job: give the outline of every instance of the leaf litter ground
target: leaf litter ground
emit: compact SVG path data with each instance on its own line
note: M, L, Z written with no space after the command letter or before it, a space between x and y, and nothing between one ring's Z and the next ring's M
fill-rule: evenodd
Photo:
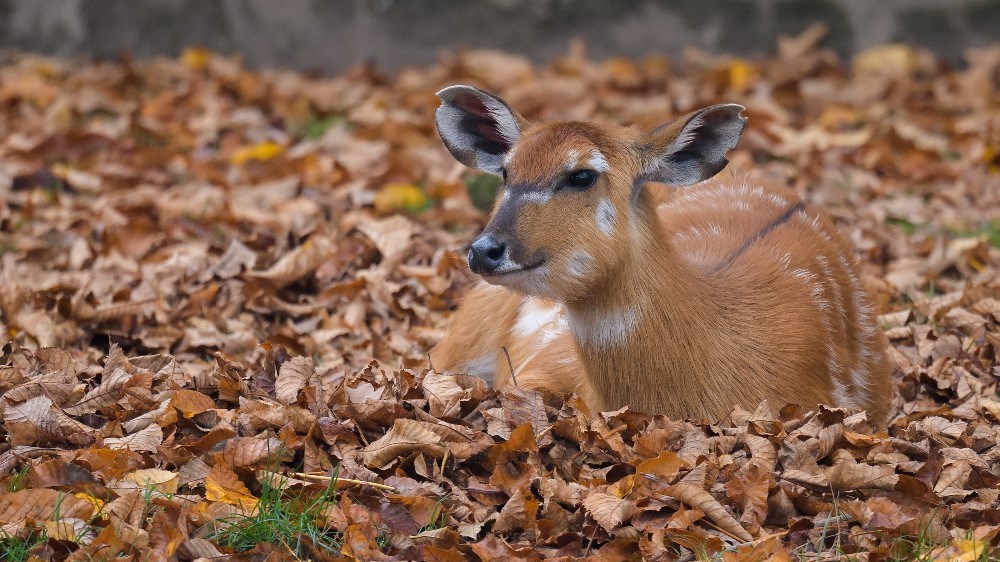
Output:
M960 70L903 46L876 47L846 63L819 46L820 30L781 40L775 58L756 61L710 57L692 50L681 63L662 59L589 61L579 46L543 67L496 52L466 52L391 77L362 66L332 78L243 69L238 62L193 49L176 60L81 63L10 54L0 64L0 258L1 432L0 452L0 551L13 558L183 560L230 555L236 560L353 559L723 559L986 560L1000 542L1000 401L996 393L1000 330L1000 47L971 51ZM731 165L789 185L833 217L860 254L866 283L877 296L896 369L895 418L886 432L873 432L863 415L831 409L812 412L768 403L716 423L676 420L630 411L591 413L579 402L515 387L494 391L472 376L435 373L425 352L442 335L448 313L471 282L460 251L482 225L493 185L452 161L431 128L438 87L469 82L497 91L529 118L596 119L653 126L693 108L726 100L746 104L750 125Z

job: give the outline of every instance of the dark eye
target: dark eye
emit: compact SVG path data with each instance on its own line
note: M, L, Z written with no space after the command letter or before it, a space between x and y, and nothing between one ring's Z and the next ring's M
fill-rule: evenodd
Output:
M507 183L508 175L507 169L502 167L501 171L502 179L503 183Z
M569 187L575 189L586 189L592 186L596 182L597 174L594 170L579 170L569 174L566 184Z

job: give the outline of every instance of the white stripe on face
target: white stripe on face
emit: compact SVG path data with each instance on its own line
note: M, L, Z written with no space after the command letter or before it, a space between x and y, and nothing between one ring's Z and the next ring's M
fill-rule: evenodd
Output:
M589 273L594 261L593 257L590 253L583 251L577 251L569 256L567 263L567 270L570 275L578 279L585 277Z
M527 203L543 204L549 201L552 195L550 191L527 191L518 195L518 200Z
M603 198L598 205L596 213L596 220L598 228L606 235L610 236L614 231L616 220L616 211L611 201L607 198Z

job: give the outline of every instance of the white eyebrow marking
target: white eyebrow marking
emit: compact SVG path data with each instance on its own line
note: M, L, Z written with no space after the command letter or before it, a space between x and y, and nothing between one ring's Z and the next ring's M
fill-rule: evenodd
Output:
M579 160L580 154L578 150L574 149L570 149L568 153L567 158L565 165L566 170L572 170L576 167Z
M610 171L610 167L606 158L600 151L595 149L591 151L588 161L588 165L594 170L603 173Z
M603 198L597 206L596 217L597 227L606 235L611 235L614 229L616 221L616 212L614 207L608 198Z

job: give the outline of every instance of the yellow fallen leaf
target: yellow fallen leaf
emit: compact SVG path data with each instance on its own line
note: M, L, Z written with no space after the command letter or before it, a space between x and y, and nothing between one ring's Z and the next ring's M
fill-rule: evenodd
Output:
M140 469L125 475L122 480L134 482L143 488L147 488L165 494L176 494L178 487L178 474L167 470L153 468L151 469Z
M990 551L988 544L983 541L978 541L974 539L956 540L950 545L946 549L933 559L937 561L958 562L972 562L983 559L983 555Z
M402 210L413 212L419 212L426 208L428 201L427 195L421 188L412 184L392 183L384 186L376 195L374 204L377 212L386 214Z
M1000 149L991 145L987 145L984 150L982 158L983 162L987 164L987 168L990 173L996 173L1000 172Z
M74 518L64 518L64 519L44 521L45 536L49 539L58 541L71 542L82 544L87 544L92 541L95 536L95 532L84 519Z
M99 498L83 492L74 494L73 496L86 501L94 506L94 512L100 514L101 518L107 519L107 514L103 513L103 509L105 502Z
M187 48L182 52L181 61L186 67L196 70L200 70L207 67L211 59L211 54L209 50L205 48L198 47L196 48Z
M728 77L729 87L734 90L741 91L745 89L749 83L755 70L752 65L741 59L735 59L728 64Z
M853 64L855 72L862 74L877 74L900 75L909 74L915 70L917 63L917 56L914 50L906 45L898 44L892 44L873 47L863 51L854 58Z
M279 144L269 141L241 148L236 151L231 158L233 164L240 165L252 160L268 160L280 155L285 152L285 147Z
M217 464L205 479L206 499L210 501L217 501L240 507L250 513L256 506L259 500L253 496L232 470Z

